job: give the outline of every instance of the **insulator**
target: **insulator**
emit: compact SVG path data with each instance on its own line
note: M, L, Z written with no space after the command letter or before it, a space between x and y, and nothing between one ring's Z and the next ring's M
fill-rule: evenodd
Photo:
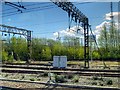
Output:
M77 24L77 17L75 15L75 21Z
M78 28L77 31L77 33L81 30Z
M7 34L4 34L4 36L7 36Z

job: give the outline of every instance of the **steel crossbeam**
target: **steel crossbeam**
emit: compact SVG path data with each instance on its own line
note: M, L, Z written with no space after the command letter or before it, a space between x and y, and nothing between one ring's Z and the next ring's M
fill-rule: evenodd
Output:
M0 23L0 32L5 32L10 34L10 33L14 34L23 35L25 38L26 36L27 42L27 44L29 57L28 59L30 59L31 45L31 38L32 40L31 36L32 38L31 33L32 31L20 28L9 26L5 25L1 25Z
M89 25L88 18L75 6L73 6L75 5L70 2L64 1L64 2L57 0L51 0L53 3L68 13L69 19L70 17L72 21L73 20L77 23L82 23L84 30L84 57L85 63L84 67L87 68L89 68ZM69 28L70 30L70 25Z

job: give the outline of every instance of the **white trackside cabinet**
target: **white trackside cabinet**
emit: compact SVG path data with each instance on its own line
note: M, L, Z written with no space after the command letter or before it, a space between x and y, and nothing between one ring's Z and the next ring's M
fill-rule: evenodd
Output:
M66 68L67 66L67 56L53 56L53 67L56 68Z
M56 68L60 67L60 56L53 56L53 67Z
M60 68L66 68L67 66L67 56L60 56Z

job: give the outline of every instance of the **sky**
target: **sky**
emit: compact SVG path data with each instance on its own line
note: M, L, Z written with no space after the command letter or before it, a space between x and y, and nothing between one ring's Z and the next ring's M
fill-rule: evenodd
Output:
M2 16L2 24L9 25L7 26L12 26L29 30L33 31L32 36L34 37L51 38L53 39L57 37L59 31L61 37L65 35L71 35L76 36L75 32L68 32L68 28L69 24L68 19L68 14L60 8L56 6L56 5L51 2L20 2L20 4L24 6L27 9L21 9L23 13L18 12L17 9L3 3L2 6L2 11L0 11L0 15L2 14L1 18ZM89 20L89 24L91 25L93 32L99 32L97 28L97 31L96 28L100 26L100 25L106 21L106 14L107 16L110 12L110 2L76 2L72 2L83 14L87 16ZM113 12L118 12L118 4L117 2L113 2ZM76 22L75 24L73 20L71 27L72 29L76 29ZM13 3L18 4L17 2L13 2ZM80 33L78 36L82 36ZM98 34L100 33L96 33L94 34ZM82 30L81 32L83 32Z

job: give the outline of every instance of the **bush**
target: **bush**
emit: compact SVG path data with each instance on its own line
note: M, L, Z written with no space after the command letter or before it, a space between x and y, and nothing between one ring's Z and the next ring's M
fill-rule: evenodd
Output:
M99 78L97 76L93 76L92 80L93 79L94 80L98 80Z
M63 76L68 79L72 79L73 77L73 75L70 74Z
M100 59L100 55L98 51L94 51L93 54L93 58L98 59Z
M68 75L68 79L72 79L73 77L73 75Z
M34 78L30 78L30 81L35 81L35 79Z
M104 84L100 82L99 83L100 86L104 86Z
M8 74L5 74L5 77L8 77Z
M66 82L66 81L63 75L57 75L56 73L55 78L55 82L62 83Z
M76 76L74 76L72 81L75 83L79 82L79 78L76 74Z
M107 80L107 85L112 85L113 83L113 81L111 80Z
M93 85L97 85L97 82L92 82L91 84Z
M9 63L13 62L13 58L14 59L12 55L7 55L9 54L5 51L2 51L2 59L3 63L6 62L11 62Z
M22 75L21 80L25 78L25 76L23 76Z
M38 77L37 81L41 81L40 77L39 79Z
M48 76L48 72L44 72L41 76L47 77Z
M9 63L13 62L13 58L14 59L12 55L9 55L8 60L8 62L11 62Z
M103 78L101 77L100 76L99 80L103 81Z
M2 54L2 61L5 62L8 60L8 56L7 52L3 51Z

